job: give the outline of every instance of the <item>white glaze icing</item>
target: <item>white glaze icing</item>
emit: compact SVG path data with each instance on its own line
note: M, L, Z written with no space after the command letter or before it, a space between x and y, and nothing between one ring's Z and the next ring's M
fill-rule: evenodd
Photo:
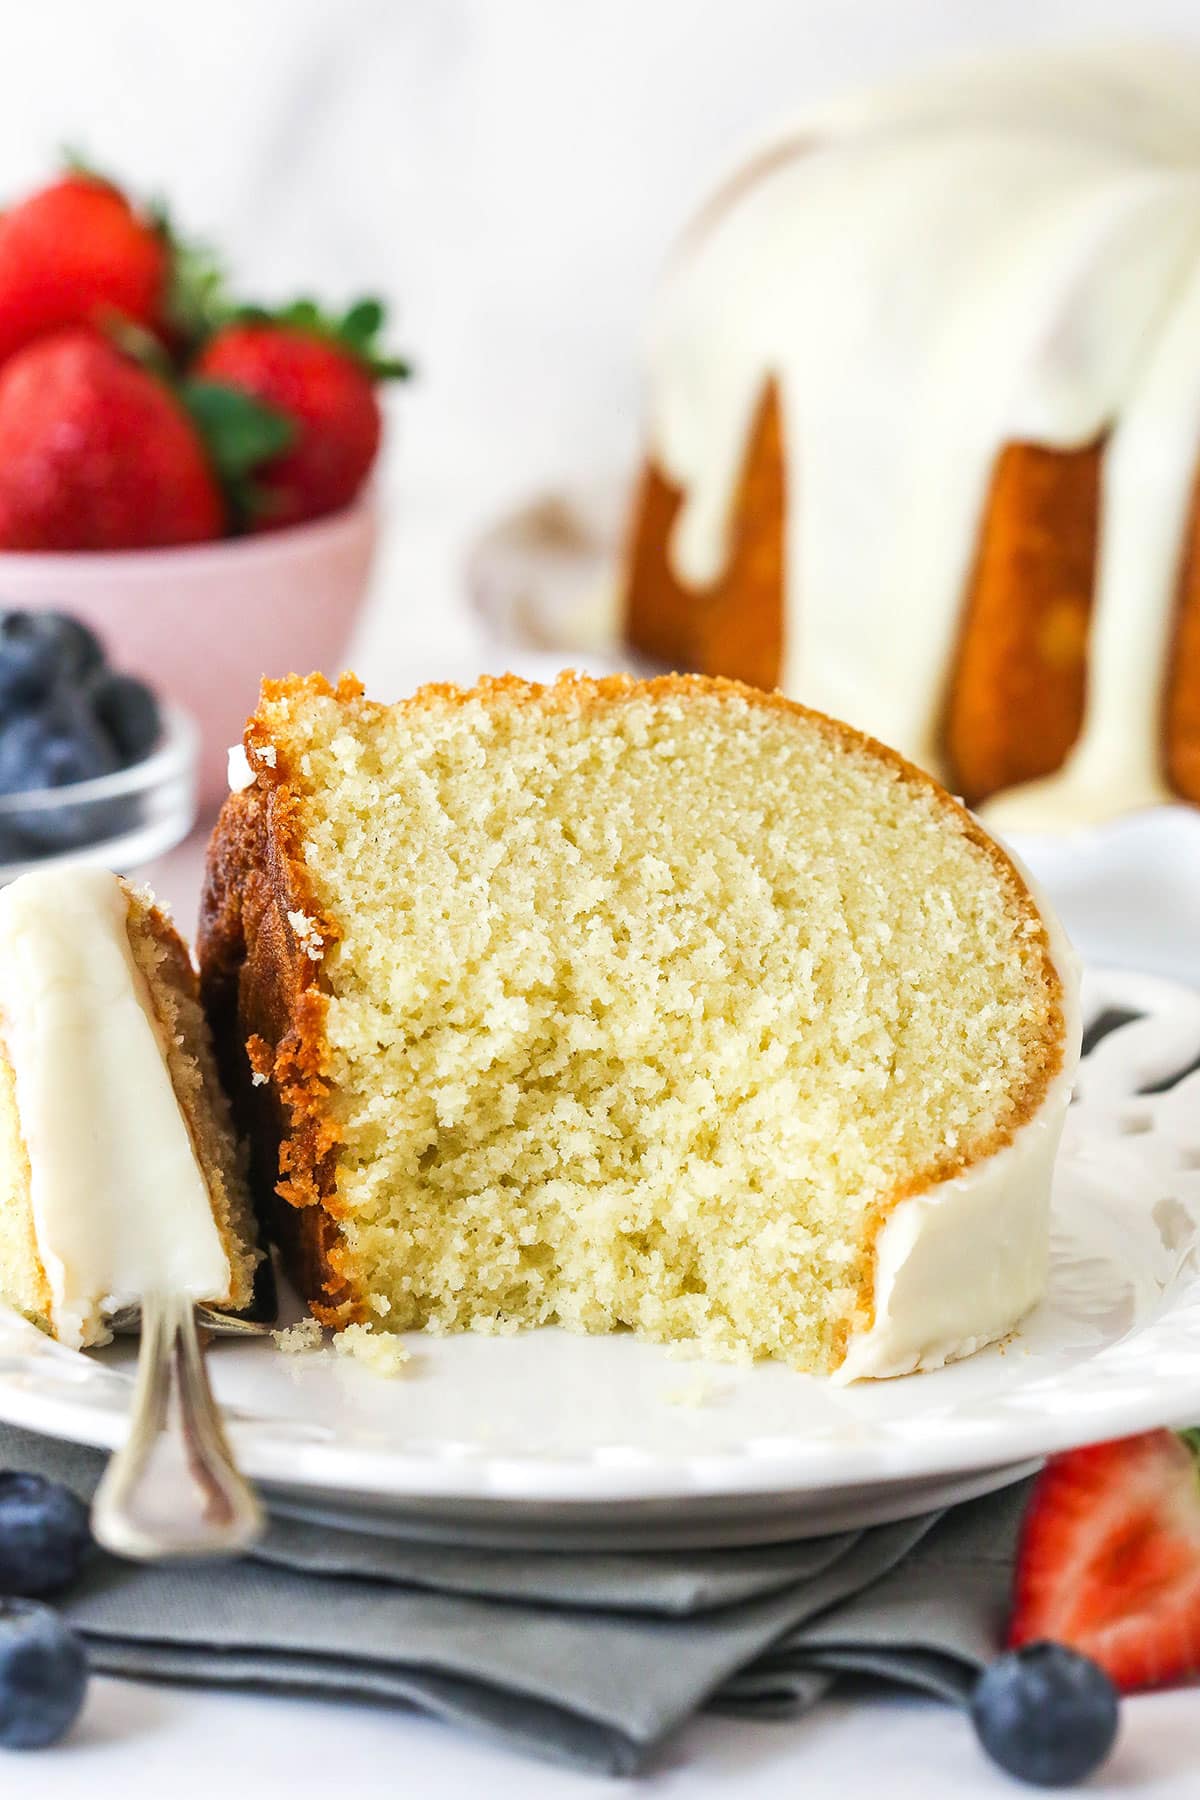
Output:
M30 874L0 891L0 1030L15 1077L17 1109L31 1170L31 1206L38 1251L51 1292L53 1328L62 1342L75 1346L105 1339L104 1317L155 1290L217 1301L228 1295L232 1272L212 1214L210 1196L163 1055L160 1024L128 939L128 897L115 875L87 867Z
M685 495L668 552L682 582L702 589L722 572L731 502L764 385L777 382L787 456L785 690L888 741L943 778L938 731L967 582L995 460L1012 441L1075 449L1105 436L1101 533L1085 718L1079 742L1058 775L998 797L986 812L1005 827L1034 828L1093 820L1167 797L1160 761L1161 695L1200 429L1200 51L1166 44L1021 55L952 70L819 108L711 205L684 243L666 281L651 331L650 434L654 461Z
M253 786L257 778L243 745L239 743L229 747L227 754L227 775L228 785L231 792L242 792Z
M1048 904L1021 869L1045 923L1051 956L1062 981L1065 1029L1063 1064L1037 1112L1006 1146L960 1177L939 1184L896 1205L877 1239L873 1325L851 1338L844 1361L832 1378L839 1383L900 1375L961 1358L1007 1334L1045 1293L1049 1259L1049 1216L1053 1167L1077 1069L1081 1034L1078 960Z

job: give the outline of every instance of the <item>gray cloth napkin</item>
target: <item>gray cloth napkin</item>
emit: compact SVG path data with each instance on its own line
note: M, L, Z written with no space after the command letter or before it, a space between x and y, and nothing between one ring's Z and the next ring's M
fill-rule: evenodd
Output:
M98 1553L60 1610L87 1639L94 1668L112 1674L407 1704L492 1734L519 1748L607 1774L633 1774L680 1724L705 1705L765 1718L812 1706L842 1673L876 1677L958 1701L995 1649L1005 1606L1016 1530L1026 1489L1024 1484L948 1512L839 1536L759 1548L626 1554L493 1551L407 1540L276 1515L255 1554L237 1563L142 1568ZM0 1467L39 1470L90 1496L104 1462L97 1453L0 1424Z

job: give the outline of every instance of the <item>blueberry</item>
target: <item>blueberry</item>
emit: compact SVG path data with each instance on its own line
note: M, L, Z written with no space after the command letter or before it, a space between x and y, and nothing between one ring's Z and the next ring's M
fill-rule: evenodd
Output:
M100 669L104 660L103 648L95 634L78 620L56 612L12 611L0 612L0 710L6 711L43 700L59 682L77 685Z
M1112 1748L1118 1725L1118 1696L1111 1679L1097 1663L1064 1645L1041 1640L1000 1656L979 1678L969 1705L977 1736L990 1757L1009 1773L1029 1783L1048 1787L1072 1785L1100 1767Z
M161 713L155 695L145 683L127 675L107 672L101 674L88 691L94 715L115 745L123 766L129 766L146 758L160 740L162 729Z
M58 673L57 649L51 638L38 628L38 615L21 612L0 613L0 708L6 712L41 700L51 690Z
M58 1592L75 1579L92 1544L86 1506L69 1488L35 1473L0 1471L0 1595L38 1597Z
M41 614L44 630L57 637L60 648L60 673L67 681L78 684L87 680L102 668L106 661L104 646L95 632L81 620L69 615L53 612Z
M80 698L58 692L42 710L19 712L0 725L0 796L59 788L109 774L119 766L116 749ZM30 808L0 815L0 823L35 850L70 850L109 834L116 827L107 817L106 807L94 803L41 810Z
M39 1749L59 1741L69 1729L81 1710L87 1684L87 1660L82 1641L47 1607L25 1599L0 1600L0 1746L11 1749Z
M0 728L0 794L24 793L46 788L56 788L106 775L117 767L115 747L83 708L73 711L58 706L43 712L19 712Z

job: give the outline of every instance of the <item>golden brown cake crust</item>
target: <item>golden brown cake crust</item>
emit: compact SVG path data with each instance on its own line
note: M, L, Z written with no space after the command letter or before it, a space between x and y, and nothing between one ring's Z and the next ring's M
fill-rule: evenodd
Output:
M247 1199L244 1151L233 1130L227 1098L214 1072L210 1047L194 1040L203 1029L198 976L187 948L172 920L146 893L122 881L129 905L128 930L133 957L145 980L176 1097L214 1205L214 1216L229 1263L231 1282L227 1303L237 1311L250 1305L253 1299L254 1269L261 1259ZM190 1060L193 1078L189 1081L185 1067Z
M766 690L775 689L782 672L784 617L785 470L778 393L773 382L765 390L755 418L731 516L727 565L717 584L702 593L689 589L673 573L667 547L684 495L650 462L645 467L634 512L628 560L627 631L632 645L670 666L735 679Z
M353 703L367 714L390 710L363 699L361 683L345 674L335 689L320 675L264 683L258 712L248 722L244 742L257 783L227 799L210 842L198 940L202 989L227 1087L233 1093L239 1121L252 1138L256 1189L294 1282L323 1323L340 1325L372 1318L366 1294L356 1288L343 1252L336 1185L338 1131L331 1114L321 965L298 938L288 913L304 914L327 947L341 935L338 921L319 906L300 856L302 775L289 767L285 746L274 743L263 708L273 701L308 695ZM605 705L639 697L723 696L801 718L839 745L865 750L907 783L930 794L949 820L988 858L1039 949L1052 1018L1023 1090L1014 1094L1006 1122L968 1157L957 1151L887 1196L866 1221L856 1272L860 1325L873 1322L874 1241L895 1205L997 1152L1035 1115L1064 1059L1063 989L1043 922L1016 866L970 814L929 776L889 748L784 696L721 678L675 674L641 682L622 674L597 680L567 673L551 688L510 676L483 679L473 690L431 683L396 707L417 711L432 697L460 706L480 697L553 710Z
M7 1249L11 1285L6 1285L5 1299L45 1329L50 1331L53 1312L53 1295L38 1248L32 1209L27 1203L32 1184L32 1172L17 1105L15 1072L7 1052L0 1020L0 1144L3 1148L3 1168L0 1185L9 1221Z
M227 798L210 841L198 936L202 996L211 1023L221 1072L239 1124L251 1141L251 1176L264 1225L280 1246L294 1280L327 1323L344 1323L354 1316L335 1258L338 1241L334 1182L337 1136L325 1109L325 999L318 984L316 966L300 945L287 913L316 913L303 866L294 857L297 804L281 770L277 786L267 782ZM324 941L333 942L337 927L324 921Z
M1066 452L1020 442L1006 447L998 460L983 517L974 569L963 603L955 658L942 704L942 735L950 785L975 806L1007 787L1057 772L1080 733L1086 697L1087 645L1096 579L1103 444ZM626 577L626 632L633 646L668 664L773 688L781 676L785 609L785 498L789 474L773 387L766 396L750 434L731 514L726 568L714 586L698 592L680 582L671 568L669 538L684 495L650 462L643 472L634 508ZM1164 678L1163 753L1167 783L1186 798L1200 803L1200 481L1179 582L1174 650Z
M944 746L956 789L975 805L1005 788L1051 774L1061 767L1082 726L1085 700L1087 642L1095 580L1102 456L1099 444L1069 452L1052 451L1030 444L1013 444L1002 452L994 473L973 575L964 604L944 712Z
M1180 593L1164 710L1164 722L1168 782L1175 791L1194 803L1200 803L1200 474L1195 483L1180 578Z

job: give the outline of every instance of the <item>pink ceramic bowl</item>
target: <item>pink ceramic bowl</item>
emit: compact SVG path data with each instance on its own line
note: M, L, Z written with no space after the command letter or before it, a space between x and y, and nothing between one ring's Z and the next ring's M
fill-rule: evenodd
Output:
M197 792L201 811L213 811L226 791L226 752L239 739L262 677L319 671L337 675L367 586L377 532L374 504L369 496L331 518L269 534L165 550L105 553L49 554L0 553L0 607L59 609L84 619L101 635L114 666L149 680L163 696L190 711L202 730Z

